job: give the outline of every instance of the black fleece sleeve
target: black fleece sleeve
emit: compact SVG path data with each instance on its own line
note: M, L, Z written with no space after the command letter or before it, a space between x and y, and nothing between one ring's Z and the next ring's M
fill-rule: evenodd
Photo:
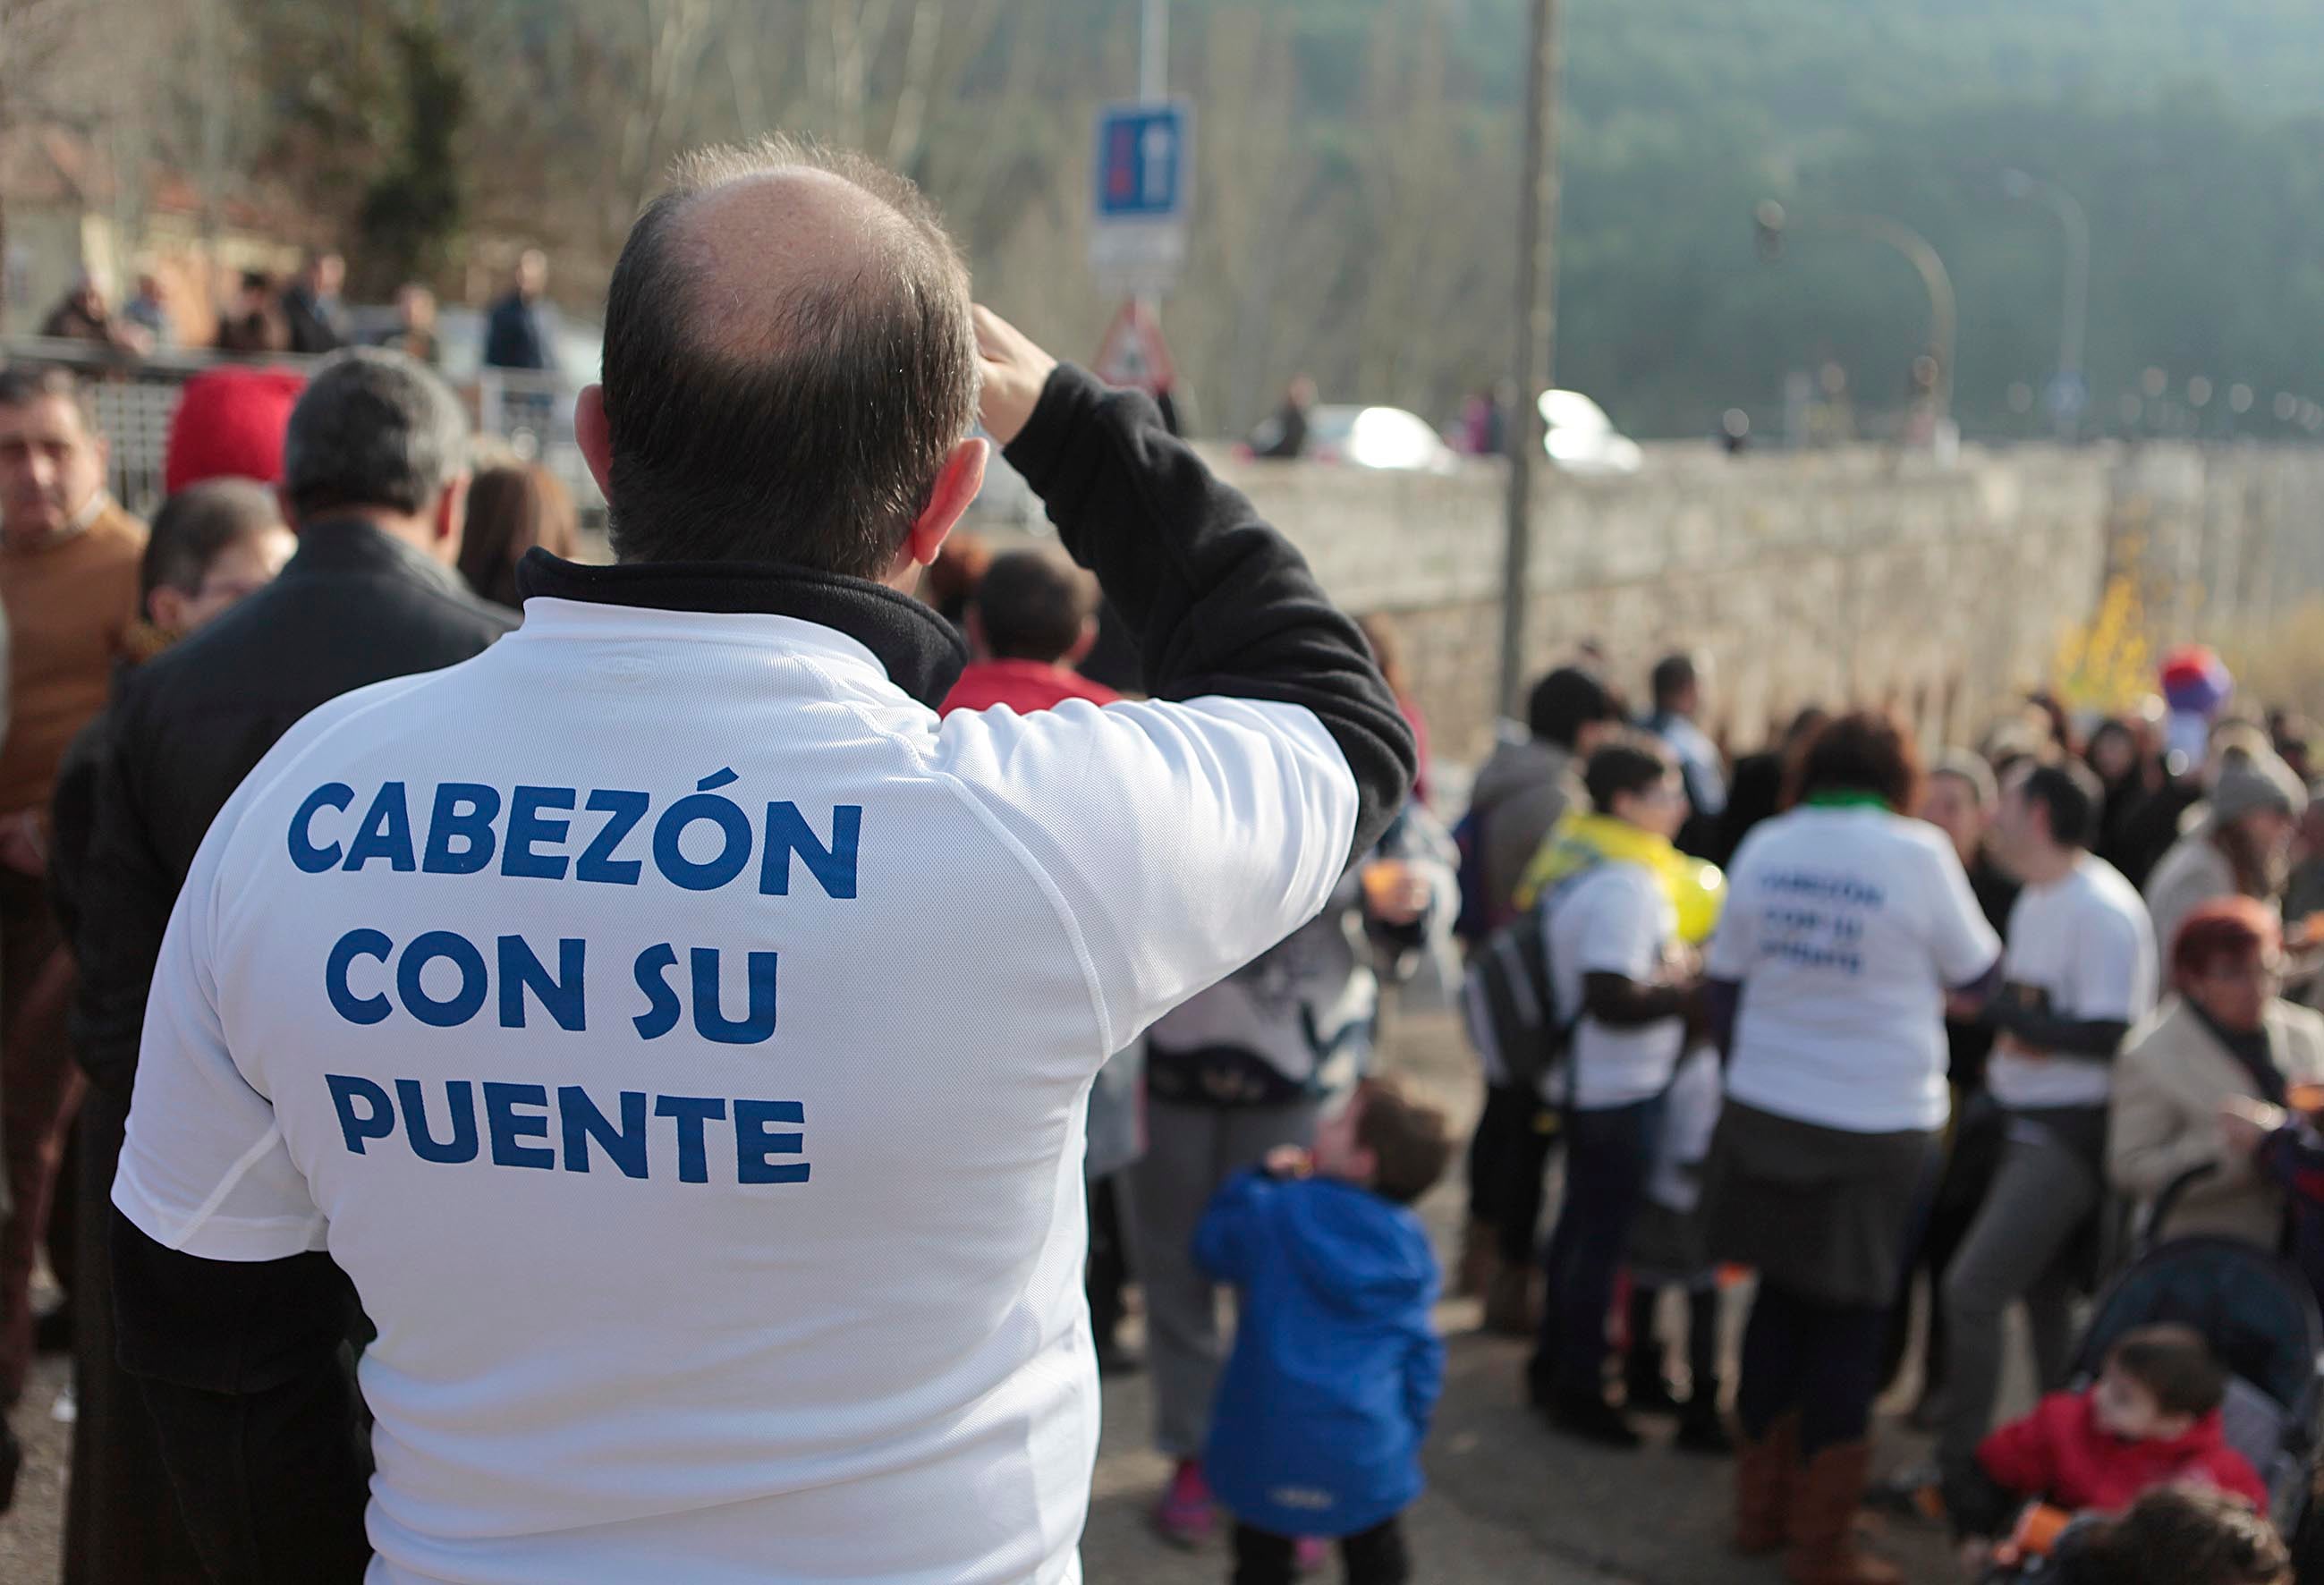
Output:
M1698 994L1692 987L1672 983L1637 981L1618 973L1592 972L1583 974L1583 1002L1586 1014L1603 1027L1614 1028L1639 1027L1689 1014L1697 1007Z
M351 1284L327 1256L310 1253L258 1264L208 1260L168 1249L116 1212L113 1232L119 1359L140 1380L169 1475L202 1562L217 1585L278 1585L283 1581L356 1585L371 1556L364 1522L370 1464L359 1426L358 1401L344 1348L357 1314Z
M1136 639L1148 691L1159 699L1182 700L1210 695L1293 704L1311 710L1340 747L1356 781L1360 804L1351 862L1370 851L1408 796L1417 760L1412 733L1355 623L1331 604L1297 550L1164 427L1159 412L1143 394L1110 389L1079 368L1062 364L1049 380L1033 416L1004 454L1043 501L1066 550L1095 576Z
M92 1080L124 1102L132 1094L148 992L166 928L182 879L155 849L142 800L143 787L134 749L148 731L134 679L112 708L111 728L89 772L88 829L79 865L76 948L80 968L72 1023L82 1065Z
M2117 1020L2080 1020L2061 1018L2042 1011L2011 1005L2005 1000L1988 1005L1986 1021L2033 1049L2057 1055L2111 1061L2120 1053L2131 1025Z

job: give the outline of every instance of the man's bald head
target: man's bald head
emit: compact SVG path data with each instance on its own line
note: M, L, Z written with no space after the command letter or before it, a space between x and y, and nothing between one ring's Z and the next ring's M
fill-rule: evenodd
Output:
M609 288L602 381L610 445L608 493L613 548L623 561L774 561L874 579L887 575L951 451L974 422L978 370L966 272L934 210L910 182L859 156L776 138L745 150L706 150L678 162L670 189L647 208L630 235Z

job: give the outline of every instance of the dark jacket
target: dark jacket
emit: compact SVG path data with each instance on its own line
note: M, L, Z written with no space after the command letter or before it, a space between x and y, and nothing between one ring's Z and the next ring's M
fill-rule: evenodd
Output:
M1194 1253L1205 1270L1238 1287L1239 1322L1233 1352L1222 1377L1204 1466L1212 1488L1239 1520L1269 1533L1337 1537L1359 1534L1391 1518L1418 1497L1423 1482L1418 1454L1442 1386L1444 1349L1429 1319L1439 1279L1427 1235L1416 1213L1360 1186L1331 1179L1277 1180L1255 1170L1233 1177L1213 1200L1196 1233Z
M482 362L487 366L520 370L547 371L553 367L541 316L536 305L512 291L494 303L489 312Z
M295 285L284 292L281 300L281 317L289 330L290 352L304 355L320 355L336 351L346 345L343 313L336 303L325 305L302 285Z
M473 596L455 572L358 518L337 518L305 526L300 549L277 581L127 677L110 714L110 742L97 771L96 810L78 888L81 979L76 1024L83 1063L93 1081L125 1100L131 1091L151 974L177 892L215 814L283 732L316 705L371 683L441 668L473 657L516 624L512 615Z

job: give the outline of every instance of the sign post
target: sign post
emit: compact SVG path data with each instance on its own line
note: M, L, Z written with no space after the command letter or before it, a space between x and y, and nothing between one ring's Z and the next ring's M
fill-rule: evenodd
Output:
M1166 292L1174 283L1185 261L1192 170L1193 109L1185 100L1174 99L1112 106L1100 112L1097 124L1090 253L1092 268L1102 284L1127 296Z

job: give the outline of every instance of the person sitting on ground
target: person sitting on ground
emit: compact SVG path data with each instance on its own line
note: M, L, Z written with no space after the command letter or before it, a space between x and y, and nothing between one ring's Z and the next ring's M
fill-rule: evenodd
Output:
M2283 959L2280 930L2273 910L2249 898L2228 897L2204 903L2189 915L2171 945L2171 964L2178 995L2135 1038L2118 1061L2107 1144L2109 1177L2118 1193L2149 1204L2192 1171L2208 1170L2177 1195L2163 1224L2150 1230L2163 1239L2200 1233L2227 1237L2273 1250L2281 1239L2285 1209L2281 1190L2255 1171L2246 1155L2225 1147L2217 1119L2223 1104L2233 1097L2283 1107L2292 1088L2324 1082L2324 1017L2281 998Z
M2168 1488L2146 1493L2124 1516L2074 1528L2062 1541L2055 1558L2057 1585L2291 1585L2294 1578L2286 1545L2267 1518L2231 1495L2201 1488Z
M1992 1433L1977 1451L1977 1479L1957 1488L1952 1516L1972 1555L2009 1527L2024 1504L2037 1502L2070 1512L2122 1512L2150 1489L2174 1485L2209 1485L2264 1507L2268 1494L2255 1469L2225 1438L2221 1411L2227 1378L2201 1334L2188 1327L2163 1323L2132 1330L2109 1350L2096 1382L2083 1391L2050 1394L2031 1414Z
M537 464L517 463L478 469L469 492L466 526L457 564L461 576L479 597L512 610L521 609L516 567L536 545L563 560L579 554L580 534L577 511L569 492L549 470Z
M1117 701L1118 694L1078 676L1074 668L1096 641L1098 594L1094 581L1057 551L1023 550L995 556L972 595L964 618L973 659L939 707L943 713L1007 706L1022 714L1079 699L1102 706Z
M1351 1585L1395 1585L1412 1577L1399 1516L1423 1488L1419 1453L1442 1384L1444 1350L1429 1320L1439 1280L1426 1230L1411 1207L1442 1175L1453 1151L1444 1112L1414 1100L1393 1080L1372 1079L1317 1128L1313 1151L1286 1146L1229 1182L1210 1204L1194 1238L1194 1255L1206 1271L1238 1288L1239 1333L1219 1391L1205 1461L1214 1492L1235 1517L1235 1585L1288 1585L1300 1535L1338 1539Z
M1638 733L1608 744L1591 757L1584 781L1597 816L1644 835L1651 851L1629 858L1609 852L1544 890L1555 1017L1572 1034L1566 1062L1544 1083L1566 1107L1566 1198L1543 1259L1547 1297L1526 1380L1531 1402L1563 1431L1612 1446L1637 1446L1637 1433L1604 1395L1608 1313L1662 1134L1668 1093L1682 1055L1699 979L1699 959L1681 943L1675 902L1655 861L1686 818L1688 806L1678 761L1659 741Z

